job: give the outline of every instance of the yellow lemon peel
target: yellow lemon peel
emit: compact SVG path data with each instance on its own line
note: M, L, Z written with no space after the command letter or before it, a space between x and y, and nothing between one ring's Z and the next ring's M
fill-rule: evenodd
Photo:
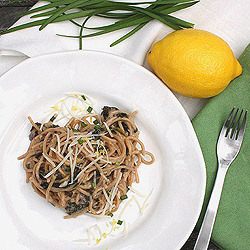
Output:
M242 67L235 57L229 45L221 38L209 32L195 29L187 29L173 32L158 42L154 44L151 51L148 55L148 62L151 67L159 78L172 90L185 96L197 98L206 98L217 95L224 90L231 81L242 73Z

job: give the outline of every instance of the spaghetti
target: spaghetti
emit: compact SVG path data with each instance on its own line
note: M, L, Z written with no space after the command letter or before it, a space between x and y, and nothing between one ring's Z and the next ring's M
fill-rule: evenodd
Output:
M41 196L53 205L63 209L67 214L65 218L75 217L84 213L90 213L96 215L108 215L116 211L122 201L127 198L128 187L134 182L139 182L138 167L143 163L148 165L154 163L154 158L153 154L145 150L145 146L139 139L139 132L133 120L134 115L138 112L129 113L125 111L118 110L117 108L104 106L100 118L97 115L91 116L94 122L90 121L88 115L84 116L80 119L74 117L69 120L66 125L62 127L52 124L56 118L56 114L45 124L36 123L29 117L32 127L31 132L29 137L31 141L28 149L26 153L18 158L19 160L23 159L23 167L26 173L26 183L31 182L33 189Z

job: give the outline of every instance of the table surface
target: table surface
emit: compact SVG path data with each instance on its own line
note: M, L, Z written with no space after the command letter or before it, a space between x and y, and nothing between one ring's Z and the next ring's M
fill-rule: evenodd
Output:
M4 30L11 26L18 18L16 16L24 12L34 5L37 1L31 0L29 0L18 2L13 3L13 0L0 0L0 31ZM193 232L186 243L182 248L181 250L189 250L193 249L195 242L196 241L198 232L195 229ZM221 250L217 247L216 247L212 242L209 246L208 250Z

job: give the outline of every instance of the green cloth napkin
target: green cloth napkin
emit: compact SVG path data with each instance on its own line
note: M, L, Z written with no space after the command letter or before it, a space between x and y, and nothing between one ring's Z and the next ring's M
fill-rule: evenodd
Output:
M228 170L214 227L212 235L212 241L222 249L229 250L250 250L250 149L250 112L248 112L247 124L243 143L239 154ZM205 199L201 215L197 227L200 227L214 183L217 171L216 143L222 126L229 113L234 106L250 110L250 43L241 56L239 60L243 68L243 73L229 84L225 91L210 100L207 104L197 115L192 122L198 137L205 161L206 165L207 178L207 182Z

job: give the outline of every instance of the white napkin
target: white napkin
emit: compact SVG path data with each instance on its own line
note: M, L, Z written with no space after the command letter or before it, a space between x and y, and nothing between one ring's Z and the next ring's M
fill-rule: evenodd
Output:
M32 57L44 54L69 50L75 50L79 49L79 40L75 38L67 38L58 36L55 34L72 35L79 35L79 28L68 21L49 24L43 31L39 32L38 27L34 27L13 33L4 35L0 40L0 49L6 49L21 52L27 56ZM152 43L164 25L155 21L151 22L131 37L118 45L111 48L110 44L131 30L130 28L124 29L104 35L92 38L87 38L83 40L83 49L102 51L118 55L131 60L139 64L143 64L145 54L149 49ZM110 19L106 19L98 17L93 17L88 21L87 26L91 27L107 25L113 23L114 21ZM15 23L15 26L31 21L30 16L24 16ZM34 7L38 7L45 4L47 2L39 2ZM81 25L84 19L80 18L75 20ZM92 31L85 30L84 35L89 33ZM6 53L7 51L1 52Z
M250 17L249 13L250 7L250 0L202 0L201 2L191 7L172 14L175 16L191 22L196 23L195 28L209 31L223 38L231 47L237 58L239 56L250 41ZM78 27L67 21L66 22L50 24L41 32L38 31L38 27L34 27L20 31L4 35L0 37L0 75L15 65L28 58L44 54L68 50L78 50L78 39L60 37L55 34L78 35L79 31ZM111 48L109 45L114 41L129 31L129 29L125 29L97 37L84 39L83 42L83 49L103 51L124 57L148 68L145 58L152 44L172 31L172 30L156 21L152 21L133 36L116 46ZM195 99L188 98L175 94L192 120L195 115L202 107L207 100ZM101 18L96 17L89 21L88 26L108 25L111 21ZM29 20L29 16L25 16L18 21L15 25L23 24ZM45 4L40 1L35 7ZM82 23L81 18L77 22ZM89 31L84 31L85 35Z

